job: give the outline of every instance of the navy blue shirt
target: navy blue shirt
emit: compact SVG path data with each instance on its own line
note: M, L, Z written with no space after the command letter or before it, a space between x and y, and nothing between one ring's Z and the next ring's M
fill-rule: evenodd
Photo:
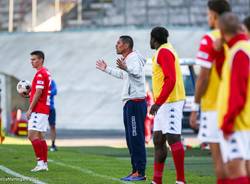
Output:
M51 88L50 103L50 109L54 109L55 108L54 105L54 96L57 95L57 89L56 84L54 80L52 80L51 83Z

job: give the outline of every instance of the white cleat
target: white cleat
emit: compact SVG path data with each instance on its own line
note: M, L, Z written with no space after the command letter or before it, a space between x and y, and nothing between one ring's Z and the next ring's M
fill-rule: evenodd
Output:
M37 165L36 167L31 170L31 172L35 172L44 171L48 171L48 167L45 165Z
M46 171L50 170L48 169L48 165L43 166L45 167L45 171Z
M176 181L176 184L186 184L184 182L180 181Z

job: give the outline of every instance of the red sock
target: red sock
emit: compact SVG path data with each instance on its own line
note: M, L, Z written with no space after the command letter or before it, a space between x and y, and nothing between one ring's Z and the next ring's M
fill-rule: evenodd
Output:
M176 179L177 181L181 181L185 183L184 168L184 157L185 153L184 152L184 148L181 142L177 142L175 143L170 145L171 149L174 162L176 170Z
M217 178L217 184L231 184L229 182L230 180L225 178L223 179L219 178L218 180Z
M164 163L156 163L155 161L154 166L154 170L153 181L157 183L158 184L162 184L162 178L164 167Z
M248 177L248 183L250 184L250 177Z
M247 176L242 176L244 177L234 178L236 179L231 179L229 180L229 184L249 184L249 182L247 181L249 181Z
M37 161L42 160L42 151L41 140L40 139L36 139L32 141L31 141L36 157Z
M48 153L48 149L47 144L45 140L41 140L42 149L42 153L43 157L42 155L42 160L45 162L47 162Z

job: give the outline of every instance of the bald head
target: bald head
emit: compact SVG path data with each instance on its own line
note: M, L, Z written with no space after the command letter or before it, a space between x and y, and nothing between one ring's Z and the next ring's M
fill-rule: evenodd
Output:
M230 35L232 36L236 35L239 31L241 27L241 23L237 15L231 12L227 12L229 13L224 13L224 14L220 16L219 21L219 27L222 33L226 35Z

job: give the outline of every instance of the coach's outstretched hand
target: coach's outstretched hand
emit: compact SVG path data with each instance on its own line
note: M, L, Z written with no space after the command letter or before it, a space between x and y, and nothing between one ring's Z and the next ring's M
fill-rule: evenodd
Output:
M104 71L106 69L107 65L105 61L103 60L98 60L96 63L96 68L102 71Z
M155 104L151 106L150 113L151 115L155 115L160 107L160 105Z

